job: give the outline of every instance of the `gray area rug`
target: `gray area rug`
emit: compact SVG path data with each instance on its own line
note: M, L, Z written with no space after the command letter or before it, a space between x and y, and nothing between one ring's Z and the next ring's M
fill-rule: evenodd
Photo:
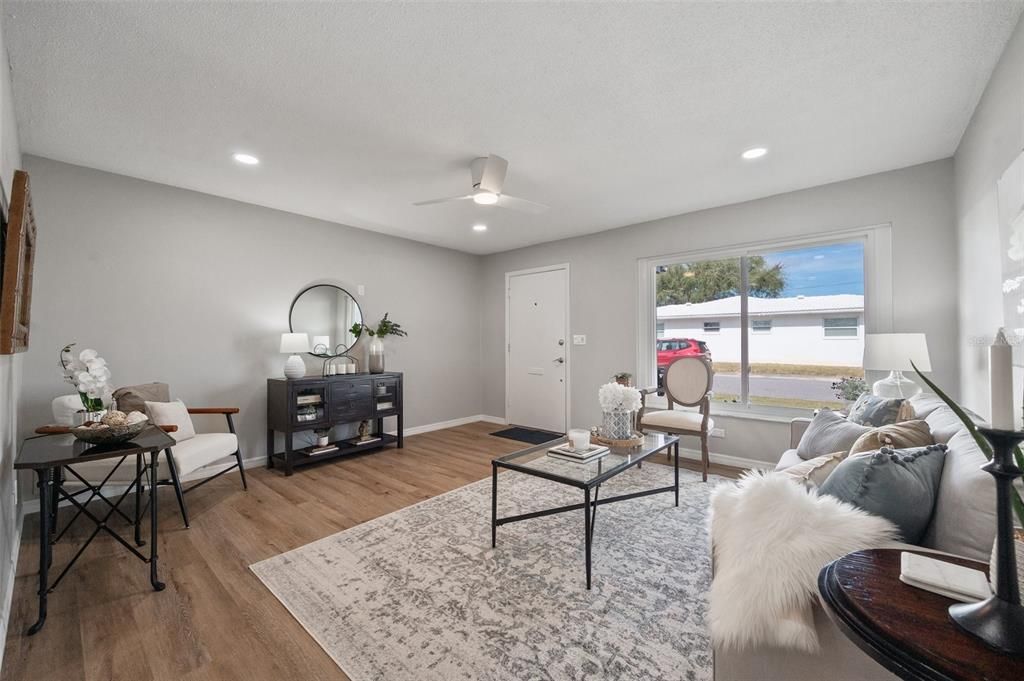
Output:
M705 619L710 563L706 520L709 491L718 479L704 485L697 474L681 471L680 507L673 507L671 494L660 494L598 507L594 543L593 590L585 589L582 510L498 527L498 549L490 548L490 481L485 479L250 566L266 585L353 681L656 679L710 680L713 661ZM499 474L499 517L582 501L582 491L513 472ZM601 488L601 497L671 484L671 467L650 464L625 472Z

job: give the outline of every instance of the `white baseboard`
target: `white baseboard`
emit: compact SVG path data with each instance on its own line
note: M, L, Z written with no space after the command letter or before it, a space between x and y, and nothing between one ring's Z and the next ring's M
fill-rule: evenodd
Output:
M774 464L769 462L709 452L709 459L710 463L722 465L746 470L750 469L761 470L774 470ZM680 447L680 458L682 459L701 462L701 452L697 450Z
M2 601L0 601L0 640L6 640L10 624L10 617L12 610L13 596L20 550L20 543L25 515L24 504L18 507L18 515L14 535L11 539L12 543L11 569L6 583L2 585ZM0 646L0 670L2 670L4 652L4 648Z
M408 428L404 429L404 435L409 436L450 428L477 422L485 422L497 424L505 424L505 420L502 418L482 414L470 416ZM397 430L392 430L387 432L392 435L396 434Z

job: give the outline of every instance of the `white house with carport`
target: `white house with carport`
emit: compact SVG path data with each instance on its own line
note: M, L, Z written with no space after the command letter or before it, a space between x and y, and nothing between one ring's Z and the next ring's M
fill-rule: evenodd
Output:
M864 331L864 296L849 294L748 299L750 363L771 363L862 367ZM657 335L659 340L678 339L697 339L708 344L713 360L720 362L739 362L741 349L740 324L740 297L734 296L706 302L657 306Z

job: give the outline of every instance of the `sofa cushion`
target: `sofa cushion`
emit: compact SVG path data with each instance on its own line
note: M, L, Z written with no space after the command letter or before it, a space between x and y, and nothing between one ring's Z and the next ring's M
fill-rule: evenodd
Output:
M822 410L816 414L800 440L797 450L800 457L805 460L843 450L848 451L860 436L870 431L871 427L858 424L849 420L839 413L829 410Z
M945 445L931 445L927 447L909 450L895 450L887 447L877 451L851 455L841 462L819 488L819 492L852 504L868 512L888 519L898 527L904 540L910 543L919 543L927 530L938 492L946 450Z
M789 449L784 452L776 465L775 470L780 471L784 470L794 465L802 462L803 460L798 454L796 449Z
M886 446L895 449L904 449L927 446L935 443L927 422L922 420L915 420L896 423L876 428L861 436L850 448L849 454L876 451Z
M988 460L965 427L960 429L949 441L937 499L932 519L923 540L923 545L951 553L982 561L988 561L996 532L995 482L993 476L980 469Z
M700 433L704 416L697 411L679 410L673 410L649 411L641 417L641 426L647 426L654 429L661 428L669 428L673 430L685 430ZM708 432L713 428L713 419L708 418Z
M126 413L133 411L139 411L147 414L145 403L149 401L154 402L170 402L169 386L165 383L155 382L139 385L122 387L114 391L113 396L116 401L118 409Z
M847 456L847 451L841 451L817 457L807 460L801 460L797 463L781 470L781 472L791 477L807 487L816 488L820 487L833 471Z
M877 427L913 418L913 407L903 398L884 398L865 393L863 393L850 408L847 417L851 422Z
M177 430L169 434L179 443L195 437L195 429L187 408L181 400L176 400L171 402L155 402L149 401L145 402L145 409L154 424L159 426L172 425L177 426Z

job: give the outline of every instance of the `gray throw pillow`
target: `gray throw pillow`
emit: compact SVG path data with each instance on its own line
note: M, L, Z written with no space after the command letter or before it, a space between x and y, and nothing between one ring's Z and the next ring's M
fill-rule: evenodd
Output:
M893 424L913 417L913 407L905 400L901 398L884 398L875 396L869 393L863 393L849 409L848 420L855 423L877 427ZM902 411L906 403L907 411Z
M797 453L800 458L807 460L820 456L842 451L849 451L858 438L873 429L868 426L864 426L847 420L842 414L829 410L822 410L816 414L805 431L797 447Z
M145 402L169 402L170 400L168 384L157 382L153 383L123 387L114 391L113 395L119 410L125 412L137 411L148 414Z
M919 544L927 530L936 501L946 453L946 445L937 444L923 448L907 450L895 450L886 447L878 451L852 455L839 464L820 487L819 492L849 503L863 510L890 520L898 527L904 540L909 543Z

